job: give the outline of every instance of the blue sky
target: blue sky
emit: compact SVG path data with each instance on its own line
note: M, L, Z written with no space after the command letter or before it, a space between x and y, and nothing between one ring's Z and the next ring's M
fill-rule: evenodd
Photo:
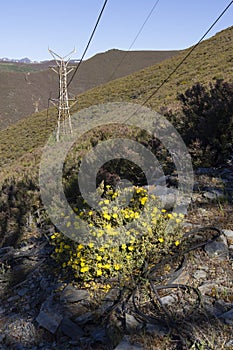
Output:
M21 58L26 56L34 60L44 60L52 58L48 52L48 46L59 54L64 55L71 51L75 45L77 52L73 58L80 58L89 38L103 4L105 0L12 0L10 1L2 1L0 5L0 30L1 36L0 57ZM212 23L229 3L231 0L160 0L154 11L131 50L158 50L181 49L189 47L197 42ZM85 59L97 53L106 51L113 48L127 50L130 46L154 4L157 0L109 0ZM210 37L221 30L233 25L233 4L228 11L208 35Z

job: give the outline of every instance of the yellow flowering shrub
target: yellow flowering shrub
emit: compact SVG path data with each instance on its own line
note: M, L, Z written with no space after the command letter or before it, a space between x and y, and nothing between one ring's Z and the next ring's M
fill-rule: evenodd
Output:
M73 273L75 278L87 281L94 280L100 278L111 278L117 276L125 279L134 274L138 274L139 270L142 269L146 261L149 265L158 261L164 256L179 246L182 235L181 222L182 224L183 214L169 213L164 209L158 209L158 200L154 195L150 195L145 188L137 187L131 188L127 190L115 190L107 185L107 191L102 190L102 198L99 204L101 210L90 209L84 200L81 208L75 207L74 210L78 218L83 220L89 225L89 242L85 243L72 241L59 232L54 233L51 237L52 244L56 247L52 256L66 269L70 269Z

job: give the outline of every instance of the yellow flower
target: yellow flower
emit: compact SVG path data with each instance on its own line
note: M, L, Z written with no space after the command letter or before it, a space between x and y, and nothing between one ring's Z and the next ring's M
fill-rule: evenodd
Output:
M111 218L111 216L107 213L103 213L103 216L106 220L110 220Z
M79 244L77 248L77 250L81 250L85 247L81 244Z
M97 254L96 259L97 261L101 261L102 260L102 256L98 255Z
M106 264L102 266L104 269L110 269L111 265L110 264Z
M135 250L134 249L134 247L132 246L128 246L128 250L131 251Z
M118 216L118 214L117 213L113 213L112 217L116 219Z
M163 243L164 241L165 240L161 237L157 239L160 241L158 242Z
M104 202L104 204L109 204L111 202L107 199L105 199Z
M161 211L162 213L166 213L166 209L162 209Z
M127 260L128 259L131 259L132 257L132 256L128 254L129 255L126 255Z
M140 214L137 212L134 213L134 218L136 219L140 217Z
M167 216L169 218L173 218L173 215L170 213L168 213Z
M114 268L116 271L120 270L121 266L119 264L115 264L114 267Z
M176 240L175 243L176 247L177 246L180 244L179 240Z
M93 211L89 211L88 214L90 216L94 215L93 214Z
M56 237L54 233L51 237L51 239L55 239Z
M89 271L89 267L87 266L83 266L82 268L81 266L80 272L83 273Z
M97 277L98 276L101 276L102 274L102 270L100 269L99 268L96 272Z
M70 246L68 245L64 245L64 249L70 249Z
M145 197L140 198L140 202L143 206L145 204L148 199L148 198L144 196Z
M113 192L112 199L115 199L118 195L118 193L116 191L114 194Z
M122 244L121 247L124 251L125 250L127 246L125 245L127 244Z
M94 247L94 243L92 242L91 242L88 244L89 248L93 248Z
M176 223L181 223L181 219L176 219Z

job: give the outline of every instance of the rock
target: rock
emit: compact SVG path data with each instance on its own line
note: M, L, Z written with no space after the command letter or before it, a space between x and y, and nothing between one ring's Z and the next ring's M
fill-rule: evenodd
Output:
M160 298L160 299L163 305L169 305L174 303L178 301L177 300L175 296L173 295L169 295L165 296Z
M233 339L232 339L226 343L225 346L227 348L228 348L232 349L233 347Z
M207 295L211 294L213 290L216 290L216 283L212 282L206 282L204 283L200 286L198 287L199 291L204 295Z
M106 330L104 328L100 327L96 328L95 329L95 330L91 332L91 337L94 343L98 342L99 343L106 344L109 340L107 338Z
M90 321L94 319L94 316L92 312L88 312L76 318L75 321L78 324L83 325Z
M201 167L202 168L198 168L196 172L197 175L212 175L216 173L216 169L215 168L211 168Z
M18 289L17 294L20 296L24 296L28 291L28 289L27 288L23 288L19 290Z
M145 332L148 334L154 336L165 336L169 333L169 329L159 324L152 324L148 323L147 325L146 323Z
M218 317L224 319L225 323L230 325L233 326L233 309L230 310L226 312L219 316L221 317Z
M202 270L196 270L196 272L194 274L194 278L198 280L202 279L206 279L207 275L206 271Z
M229 252L228 248L224 242L222 241L214 241L205 245L205 248L204 248L207 254L211 257L217 257L222 260L224 260L228 258L229 256Z
M223 229L225 230L222 230L224 235L226 236L227 241L229 245L233 245L233 230L229 230Z
M101 314L100 315L106 312L109 308L113 306L115 299L116 301L119 297L119 293L120 289L118 288L112 288L105 296L103 301L99 308L98 307L97 313Z
M79 340L84 334L84 333L81 327L80 328L77 324L73 322L69 319L68 318L64 318L61 323L60 328L61 326L61 331L67 336L73 340Z
M174 273L174 277L169 280L168 283L171 284L187 284L189 280L190 276L188 272L184 270L181 269L179 270ZM177 274L177 278L176 276Z
M62 302L69 303L73 303L78 302L84 300L88 300L90 299L90 295L88 291L87 290L77 289L71 285L68 285L63 291L61 294L60 299Z
M46 329L53 334L56 332L63 318L60 307L59 305L53 303L53 297L51 296L46 299L46 300L42 305L40 311L40 312L36 319L40 326Z
M144 350L144 348L140 345L135 344L131 344L128 339L129 338L125 336L122 340L114 350Z
M214 189L210 189L203 193L203 195L204 197L211 200L219 199L224 197L224 194L222 190Z
M67 318L74 319L87 313L88 312L88 308L80 303L68 303L70 304L65 304L63 307L63 313L65 318Z
M127 313L125 314L125 318L126 328L127 332L132 333L141 328L142 328L142 323L138 322L134 316Z

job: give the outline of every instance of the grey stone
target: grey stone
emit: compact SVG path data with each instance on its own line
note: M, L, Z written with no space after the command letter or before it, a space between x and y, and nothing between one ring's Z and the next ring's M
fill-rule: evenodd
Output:
M94 331L91 332L91 337L94 342L97 342L105 344L108 341L105 329L101 327L96 328Z
M159 324L153 324L147 323L149 324L146 324L145 330L147 334L154 336L164 336L168 334L169 333L169 329Z
M233 339L232 339L226 343L225 346L227 348L231 348L232 350L233 346Z
M39 315L37 316L36 320L40 326L46 329L53 334L56 332L63 318L59 305L53 303L53 299L52 296L51 296L46 299L46 301L42 304Z
M160 299L163 305L169 305L175 303L177 300L175 296L173 295L168 295L166 296L160 298Z
M207 275L206 271L202 270L197 270L194 274L194 278L198 280L202 279L206 279Z
M131 344L128 339L128 337L124 337L122 340L114 350L144 350L143 346L136 344Z
M196 174L201 175L210 175L215 174L216 170L215 168L211 168L201 167L197 169Z
M222 240L221 242L217 241L214 241L205 245L205 250L207 254L211 257L217 257L222 260L228 258L229 254L228 248L224 242Z
M206 282L204 283L200 286L198 287L199 291L203 294L206 294L211 292L213 288L216 288L216 283L212 282Z
M230 310L224 313L219 317L222 318L223 318L225 322L226 323L232 326L233 326L233 309Z
M211 200L223 198L224 196L224 195L223 191L216 189L212 189L210 190L209 190L203 193L203 196L206 198Z
M28 291L28 289L27 288L23 288L19 290L18 289L17 294L20 296L24 296Z
M63 313L65 318L69 318L74 319L78 317L87 313L88 312L88 308L83 305L81 304L83 303L68 303L63 306Z
M66 303L73 303L78 302L84 300L88 300L90 299L90 295L88 291L87 290L77 289L71 285L68 285L63 291L61 294L60 299L62 301Z
M73 340L79 340L84 334L84 333L81 327L80 328L77 324L73 322L69 319L68 318L64 318L61 323L60 328L61 326L61 331L67 336Z
M187 271L181 269L179 270L174 273L174 277L171 278L168 283L171 284L171 283L174 284L187 284L189 280L190 275L189 274Z
M224 235L226 236L227 241L229 245L233 245L233 230L229 230L223 229L225 230L222 230Z
M75 321L78 324L83 325L92 320L93 320L94 316L92 312L88 312L76 318Z
M126 327L127 332L132 333L130 332L135 332L135 331L140 329L141 327L142 329L142 323L138 322L134 316L127 313L126 313L125 317Z

